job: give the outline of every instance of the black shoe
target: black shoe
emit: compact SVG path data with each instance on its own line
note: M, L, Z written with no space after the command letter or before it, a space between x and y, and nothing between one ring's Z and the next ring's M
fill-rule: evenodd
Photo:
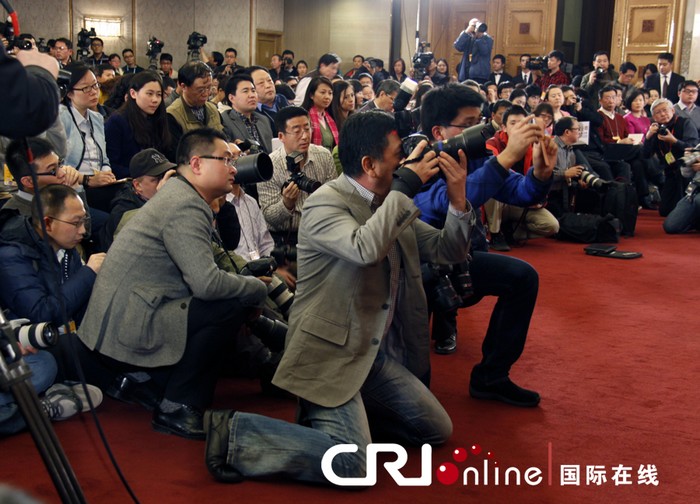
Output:
M504 235L500 232L496 233L492 233L489 248L496 251L501 251L506 252L511 250L511 248L508 244Z
M152 425L154 429L159 432L175 435L189 439L201 440L205 440L205 433L203 427L203 416L201 412L191 406L184 404L180 404L178 409L172 412L163 412L159 407L155 409L153 414Z
M132 380L125 375L120 375L115 380L111 386L106 389L106 394L113 399L132 404L139 404L149 411L153 411L159 403L158 395L151 387L149 382L139 383Z
M452 333L446 337L435 340L435 353L443 355L451 354L455 352L457 347L456 334Z
M508 378L505 380L489 385L475 384L474 379L470 383L469 392L471 397L478 399L489 399L498 400L511 405L522 407L534 407L538 405L540 401L540 397L537 392L524 389L516 385Z
M234 410L207 410L204 415L204 426L206 433L205 464L211 475L218 481L228 483L236 483L243 480L243 476L227 463L228 446L230 431L229 422L234 413Z

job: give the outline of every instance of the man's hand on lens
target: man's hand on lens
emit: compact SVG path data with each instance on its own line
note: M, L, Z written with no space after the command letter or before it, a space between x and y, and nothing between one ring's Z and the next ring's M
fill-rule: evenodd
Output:
M460 162L459 163L451 156L444 152L441 152L438 158L439 168L445 176L448 199L453 208L460 211L464 211L466 207L467 158L464 153L460 148L459 153Z
M284 206L290 211L294 209L295 205L300 193L298 186L294 182L290 182L281 192L282 197Z

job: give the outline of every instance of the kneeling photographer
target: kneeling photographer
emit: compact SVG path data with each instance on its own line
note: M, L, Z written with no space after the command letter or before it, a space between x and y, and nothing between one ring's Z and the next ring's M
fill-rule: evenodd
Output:
M463 148L468 159L467 198L475 210L491 197L508 204L526 207L542 200L550 189L556 148L551 139L544 137L542 129L528 117L513 127L508 145L497 157L484 157L485 139L478 141L483 99L479 94L459 84L449 84L445 87L433 89L424 96L421 112L421 124L428 139L435 142L433 148L450 151ZM472 259L469 265L473 294L464 304L476 304L485 296L492 295L498 297L482 346L483 358L471 371L470 394L474 398L498 400L515 406L532 407L539 403L539 393L519 387L510 380L509 371L523 351L537 296L539 282L537 272L524 261L503 255L487 253L482 229L481 243L472 242ZM427 185L414 199L422 214L421 219L439 228L443 227L448 207L445 181L438 180ZM432 334L438 351L445 354L455 352L457 345L456 308L440 314L434 312ZM533 168L526 176L510 169L533 143Z
M273 174L270 180L258 184L259 202L266 222L277 247L295 247L297 242L297 233L303 205L309 195L323 184L337 177L337 173L333 159L329 151L322 147L311 144L311 126L308 112L300 107L286 107L279 111L275 119L275 123L282 146L269 155L273 165Z

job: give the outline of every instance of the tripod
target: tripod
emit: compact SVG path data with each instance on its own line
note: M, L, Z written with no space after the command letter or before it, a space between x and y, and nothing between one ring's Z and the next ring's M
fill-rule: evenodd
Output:
M14 332L4 314L0 308L0 386L13 394L20 410L24 417L32 437L60 497L63 503L85 503L86 501L81 488L47 416L43 412L36 393L29 381L31 371L21 356Z

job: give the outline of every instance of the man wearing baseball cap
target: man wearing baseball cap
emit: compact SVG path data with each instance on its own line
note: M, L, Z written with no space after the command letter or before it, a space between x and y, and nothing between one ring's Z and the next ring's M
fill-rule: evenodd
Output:
M149 148L138 153L131 159L129 167L130 172L133 177L130 184L126 184L111 202L109 218L101 231L101 242L106 251L112 243L115 232L124 213L141 207L151 198L175 172L176 164L169 162L165 156L154 148Z

